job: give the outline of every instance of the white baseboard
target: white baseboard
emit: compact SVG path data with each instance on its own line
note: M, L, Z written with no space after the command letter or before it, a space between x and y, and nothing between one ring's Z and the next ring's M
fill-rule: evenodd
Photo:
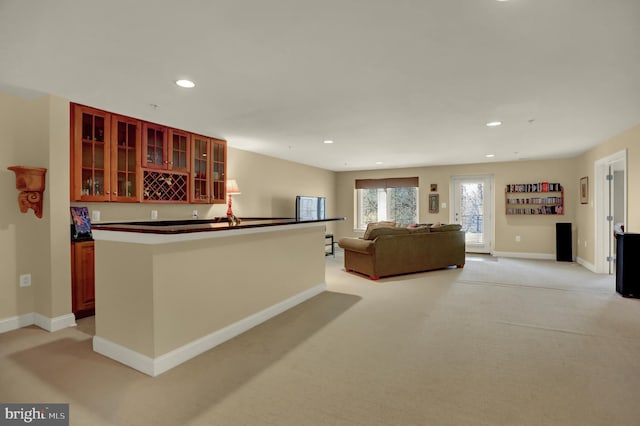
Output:
M598 273L596 271L595 265L591 263L586 261L583 259L579 257L577 257L576 262L590 271L594 273Z
M498 257L521 258L526 259L549 260L555 260L556 258L555 254L539 253L514 252L503 252L495 251L494 256Z
M326 283L322 283L313 287L232 324L191 342L172 351L155 358L149 357L98 336L93 337L93 348L95 352L99 353L146 374L153 377L163 373L209 350L299 304L325 291L327 287Z
M117 361L152 377L156 376L154 369L154 359L98 336L93 336L93 350L98 353Z
M33 313L1 319L0 320L0 333L8 332L16 329L34 324Z
M73 313L53 318L46 317L38 313L34 313L34 324L48 331L53 332L69 327L75 326L75 316Z
M75 318L74 314L69 314L53 318L46 317L38 313L30 313L4 319L0 319L0 333L2 333L14 330L31 325L36 325L41 328L50 332L54 332L65 328L75 326Z

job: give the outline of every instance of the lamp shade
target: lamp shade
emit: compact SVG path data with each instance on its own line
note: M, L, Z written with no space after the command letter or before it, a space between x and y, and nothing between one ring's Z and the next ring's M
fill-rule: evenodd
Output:
M238 185L235 179L228 179L226 183L226 188L227 194L239 194L241 193Z

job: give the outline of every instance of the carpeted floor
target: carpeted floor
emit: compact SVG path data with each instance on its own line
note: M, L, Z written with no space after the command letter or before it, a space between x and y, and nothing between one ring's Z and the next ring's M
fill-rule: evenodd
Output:
M594 275L577 264L469 256L464 270L450 269L372 281L343 271L341 253L327 259L327 280L329 291L158 377L151 378L91 351L92 319L80 320L77 327L50 334L33 326L0 335L0 402L70 402L71 425L538 425L640 425L640 300L622 298L615 293L613 276Z

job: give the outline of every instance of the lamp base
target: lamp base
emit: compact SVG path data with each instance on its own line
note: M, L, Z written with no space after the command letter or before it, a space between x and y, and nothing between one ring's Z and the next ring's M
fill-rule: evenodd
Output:
M228 196L228 208L226 214L226 215L228 218L233 216L232 207L232 196L230 193Z

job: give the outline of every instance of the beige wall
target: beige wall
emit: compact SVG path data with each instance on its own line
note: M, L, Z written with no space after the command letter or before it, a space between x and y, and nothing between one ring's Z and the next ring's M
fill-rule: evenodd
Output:
M627 215L626 232L640 233L640 125L612 137L604 143L576 158L577 177L589 176L589 200L594 201L595 162L623 150L627 151ZM576 206L576 221L578 228L578 237L580 241L577 254L580 258L592 264L595 260L595 211L593 202L583 205L578 202Z
M354 230L354 183L356 179L367 178L402 177L419 176L419 223L448 222L451 204L450 195L450 180L452 176L490 174L494 176L495 237L494 251L507 252L555 255L555 222L574 222L577 191L575 162L572 158L560 160L526 161L430 167L371 171L343 172L337 174L337 203L339 208L336 214L340 216L346 216L348 220L337 225L338 237L362 235ZM565 214L560 216L525 216L505 214L505 186L510 183L531 183L540 181L559 182L565 187ZM440 208L437 214L428 213L428 195L430 191L430 184L437 184L441 203L446 203L447 208ZM520 242L515 241L516 234L522 238Z
M60 203L57 199L62 190L68 194L68 165L69 115L67 102L58 98L45 96L34 99L23 99L0 93L0 319L36 312L50 318L70 313L70 257L68 247L68 203ZM47 168L42 219L38 219L31 210L24 214L20 212L17 203L18 192L15 188L15 174L6 168L12 165L21 165ZM32 274L32 287L18 288L18 276L27 273Z

